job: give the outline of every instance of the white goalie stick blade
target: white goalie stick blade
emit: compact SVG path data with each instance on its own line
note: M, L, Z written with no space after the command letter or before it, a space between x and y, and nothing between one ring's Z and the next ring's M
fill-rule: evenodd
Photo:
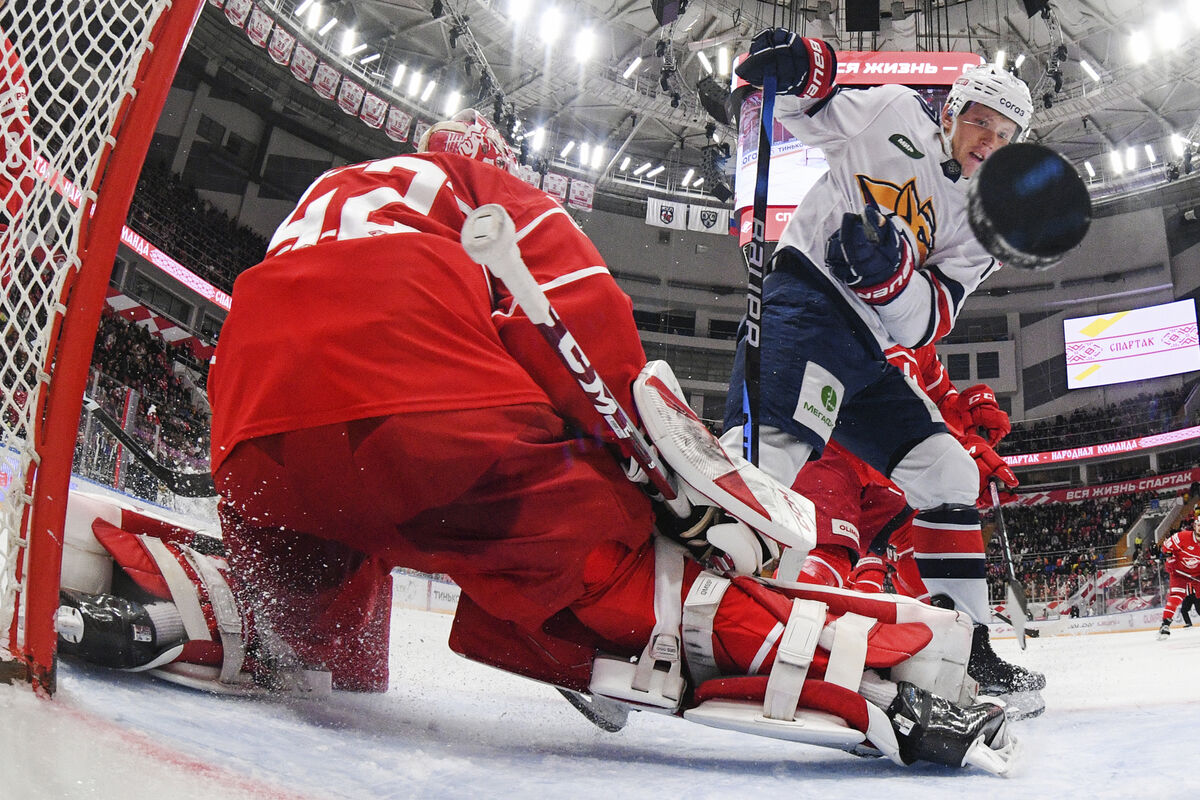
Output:
M633 384L633 398L647 434L663 459L683 481L740 521L782 545L806 553L816 544L815 508L812 502L781 484L741 457L728 454L717 439L705 426L681 397L679 387L665 362L650 362Z

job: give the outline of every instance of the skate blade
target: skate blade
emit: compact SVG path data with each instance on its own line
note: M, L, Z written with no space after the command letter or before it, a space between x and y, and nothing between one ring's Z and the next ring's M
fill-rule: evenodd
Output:
M1034 718L1045 712L1045 702L1040 692L1032 689L1031 691L990 694L982 694L977 698L978 702L989 700L998 701L1004 707L1006 716L1009 721L1017 721Z

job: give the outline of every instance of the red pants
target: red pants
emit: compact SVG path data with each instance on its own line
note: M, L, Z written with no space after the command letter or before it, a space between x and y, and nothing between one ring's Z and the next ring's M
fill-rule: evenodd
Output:
M561 610L575 605L582 621L606 639L624 639L631 626L623 614L600 613L612 623L586 619L586 608L605 595L609 583L633 583L636 595L653 586L653 567L629 570L651 535L653 520L649 499L625 479L615 459L593 443L568 438L562 422L548 406L530 405L390 416L324 426L258 438L239 444L217 472L223 530L240 595L306 660L332 665L343 661L346 673L379 674L379 653L360 665L346 663L344 643L378 641L378 622L368 636L370 622L391 600L383 597L382 582L394 565L449 575L488 615L535 629ZM653 621L652 602L645 610Z
M1170 578L1169 589L1163 613L1163 621L1167 623L1171 622L1184 599L1189 594L1200 594L1200 577L1188 575L1178 571L1170 571Z

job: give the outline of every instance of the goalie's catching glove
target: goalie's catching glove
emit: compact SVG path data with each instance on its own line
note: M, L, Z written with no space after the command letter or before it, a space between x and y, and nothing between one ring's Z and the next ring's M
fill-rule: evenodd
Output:
M791 94L810 99L823 99L832 92L836 70L836 57L832 48L821 39L802 37L784 28L767 28L752 38L748 55L735 70L738 76L754 86L762 87L766 76L773 72L777 81L776 94Z
M893 224L890 215L886 216L873 206L867 206L862 214L844 213L841 228L830 236L826 250L826 263L836 278L845 284L864 301L872 305L883 305L895 299L910 282L916 265L913 252L906 239Z

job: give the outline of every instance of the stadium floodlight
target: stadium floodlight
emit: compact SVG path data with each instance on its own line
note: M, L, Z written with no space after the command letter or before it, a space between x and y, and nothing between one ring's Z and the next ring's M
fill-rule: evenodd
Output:
M430 79L420 97L420 101L423 103L428 101L436 85L436 81L434 79Z
M407 93L410 97L416 95L420 90L423 83L423 75L419 72L413 72L409 82L408 92Z
M391 84L393 88L399 85L402 80L406 70L406 65L402 63L397 66Z
M718 62L717 69L719 74L723 76L728 76L730 72L730 51L728 46L721 46L717 52Z
M633 171L633 175L639 177L649 169L653 165L649 162L646 162Z
M697 56L706 72L706 73L711 75L714 71L711 62L703 51L697 51Z
M622 74L622 79L628 79L639 66L642 62L642 57L640 56L635 57Z
M632 159L628 156L625 156L620 163L618 170L622 172L627 170Z
M574 44L574 54L577 61L584 62L590 59L594 53L596 41L596 35L592 28L585 27L580 30L576 36Z
M591 168L595 170L600 168L606 154L606 148L602 145L596 145L593 149L591 157Z
M1147 143L1144 147L1149 164L1154 164L1157 160L1157 156L1151 144Z
M1090 179L1094 179L1096 176L1096 172L1093 166L1090 161L1085 161L1084 164L1085 169Z
M1118 175L1122 174L1124 171L1124 163L1121 155L1119 151L1115 149L1110 151L1110 165L1114 173Z
M659 165L652 170L646 174L646 178L649 179L654 178L665 170L665 166Z
M1100 82L1101 79L1099 74L1093 66L1086 60L1081 60L1080 63L1081 69L1096 82Z
M324 36L337 24L338 20L336 17L331 17L318 31L318 36Z
M573 149L576 143L574 140L570 140L564 147L560 153L560 158L565 159Z
M682 185L686 187L694 176L695 172L694 168L689 168L686 172L682 180Z
M539 25L539 36L546 45L551 45L557 40L563 29L563 17L558 8L551 6L542 15Z
M298 7L297 5L294 14L301 18L316 0L304 0Z

